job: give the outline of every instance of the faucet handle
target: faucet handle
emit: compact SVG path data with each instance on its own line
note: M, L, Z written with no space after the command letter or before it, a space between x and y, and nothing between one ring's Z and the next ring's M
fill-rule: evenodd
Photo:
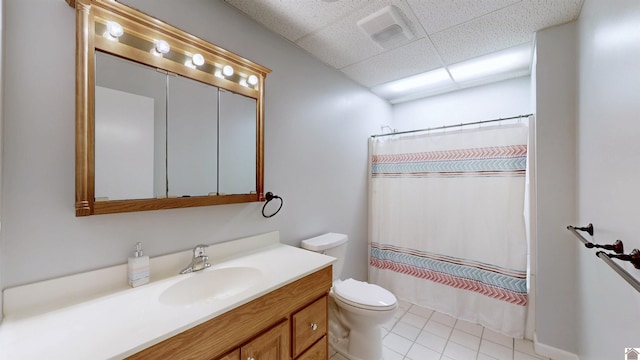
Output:
M206 256L206 255L205 251L208 246L209 245L200 244L194 247L194 258L197 257Z

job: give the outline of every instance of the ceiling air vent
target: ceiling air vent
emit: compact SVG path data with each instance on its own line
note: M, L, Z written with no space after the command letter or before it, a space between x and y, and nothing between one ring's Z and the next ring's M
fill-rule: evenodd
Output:
M385 7L374 13L358 21L357 24L377 45L384 49L388 49L406 42L415 36L406 22L402 13L397 7L391 5Z

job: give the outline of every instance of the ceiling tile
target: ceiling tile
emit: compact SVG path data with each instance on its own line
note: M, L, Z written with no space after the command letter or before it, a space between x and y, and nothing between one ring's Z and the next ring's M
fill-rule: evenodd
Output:
M362 33L356 29L346 30L351 27L349 22L331 26L313 34L296 41L297 44L323 62L332 66L338 69L353 63L372 56L382 51Z
M343 72L352 79L366 87L371 87L394 80L432 70L443 66L439 56L434 47L428 38L423 38L403 46L380 54L358 63L354 64L342 69Z
M547 27L568 22L577 18L583 0L556 0L552 1L538 0L526 0L516 4L502 9L452 28L430 35L432 41L446 64L450 64L504 49L524 43L532 41L534 32Z
M320 0L224 0L271 30L294 42L319 60L337 69L364 86L371 87L402 78L491 53L522 44L531 43L536 31L577 19L584 0L342 0L333 2ZM391 49L382 50L357 25L357 21L389 5L394 5L401 9L416 37Z
M366 59L383 52L357 25L357 21L375 12L388 5L394 5L401 9L414 33L416 38L422 38L425 34L417 19L404 0L369 0L365 6L329 25L300 39L296 43L303 48L324 62L339 69Z
M532 27L535 31L576 20L578 19L584 0L556 0L552 1L544 0L523 0L523 5L529 15Z
M505 7L521 1L522 0L450 0L446 1L438 0L407 0L410 6L424 27L427 33L431 34L457 25L473 19L490 13Z
M292 41L296 40L341 18L366 4L368 0L356 0L329 2L313 0L224 0L264 25L268 28Z

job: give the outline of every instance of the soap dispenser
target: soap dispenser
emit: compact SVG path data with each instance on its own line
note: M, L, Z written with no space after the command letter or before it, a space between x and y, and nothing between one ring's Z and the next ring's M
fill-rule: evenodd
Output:
M136 245L136 250L133 256L128 258L128 282L131 287L135 287L149 283L150 275L149 257L143 255L142 245L140 241Z

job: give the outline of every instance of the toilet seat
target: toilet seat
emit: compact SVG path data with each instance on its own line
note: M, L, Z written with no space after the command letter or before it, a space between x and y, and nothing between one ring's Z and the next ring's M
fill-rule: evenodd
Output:
M362 309L378 311L394 310L397 306L397 301L394 295L387 290L377 285L359 281L350 278L335 284L333 288L334 295L340 300L352 306Z

